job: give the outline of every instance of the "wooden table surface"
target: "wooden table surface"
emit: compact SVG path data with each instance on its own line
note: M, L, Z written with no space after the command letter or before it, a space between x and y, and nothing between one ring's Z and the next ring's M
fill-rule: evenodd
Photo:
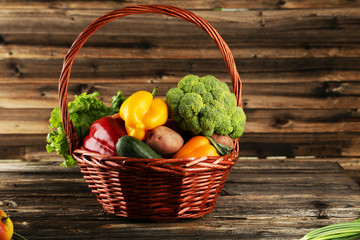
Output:
M160 223L136 221L110 215L104 211L86 185L78 168L67 169L59 166L59 162L25 162L10 160L0 162L0 208L8 213L14 223L15 231L31 240L40 239L195 239L298 239L313 229L334 223L352 221L359 218L360 200L360 188L356 183L344 174L342 169L335 163L316 159L301 161L292 159L286 160L246 160L240 159L232 171L219 198L214 212L199 219L182 220L170 223Z

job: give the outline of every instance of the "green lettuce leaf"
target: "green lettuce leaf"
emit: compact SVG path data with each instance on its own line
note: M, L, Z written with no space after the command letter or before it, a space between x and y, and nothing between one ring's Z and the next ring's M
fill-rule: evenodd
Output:
M70 118L73 122L76 131L81 140L88 134L90 126L93 122L105 116L109 116L118 112L121 105L125 99L123 96L121 91L118 91L116 96L114 96L111 102L111 106L107 107L103 102L97 98L101 95L97 92L91 93L92 94L83 93L80 95L74 97L74 101L68 104ZM69 147L64 129L63 130L60 108L56 107L51 113L49 121L49 127L50 131L47 136L47 144L46 148L49 153L53 151L64 157L64 161L61 166L72 167L78 162L70 155Z

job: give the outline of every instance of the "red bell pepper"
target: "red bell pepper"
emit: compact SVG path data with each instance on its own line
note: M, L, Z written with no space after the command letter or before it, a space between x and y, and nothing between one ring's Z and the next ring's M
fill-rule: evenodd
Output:
M88 150L111 156L118 156L116 149L116 144L119 138L126 135L126 131L125 127L124 122L118 115L111 116L107 116L97 120L90 125L89 134L85 138L83 144L84 148Z

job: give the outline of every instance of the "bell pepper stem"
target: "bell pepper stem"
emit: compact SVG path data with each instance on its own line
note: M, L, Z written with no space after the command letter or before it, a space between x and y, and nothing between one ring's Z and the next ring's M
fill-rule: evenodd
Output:
M152 92L153 99L154 97L155 99L156 94L158 90L158 87L155 87Z

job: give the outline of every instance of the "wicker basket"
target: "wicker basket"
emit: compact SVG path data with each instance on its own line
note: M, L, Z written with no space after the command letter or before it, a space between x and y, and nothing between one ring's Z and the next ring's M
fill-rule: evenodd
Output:
M241 108L241 81L231 52L227 45L216 30L205 20L185 10L170 6L156 5L140 5L127 7L113 11L97 19L85 29L74 42L65 57L59 84L59 100L63 123L73 157L77 160L84 178L92 192L96 194L97 199L106 211L119 216L137 219L160 221L169 221L184 218L198 218L213 211L218 197L232 167L236 163L239 146L236 140L232 153L221 157L212 157L169 159L140 159L121 157L111 157L85 150L80 145L81 141L77 135L69 117L67 95L67 91L72 64L81 47L93 33L106 23L118 18L133 14L152 13L164 14L182 19L198 25L215 41L222 54L231 77L238 104Z

